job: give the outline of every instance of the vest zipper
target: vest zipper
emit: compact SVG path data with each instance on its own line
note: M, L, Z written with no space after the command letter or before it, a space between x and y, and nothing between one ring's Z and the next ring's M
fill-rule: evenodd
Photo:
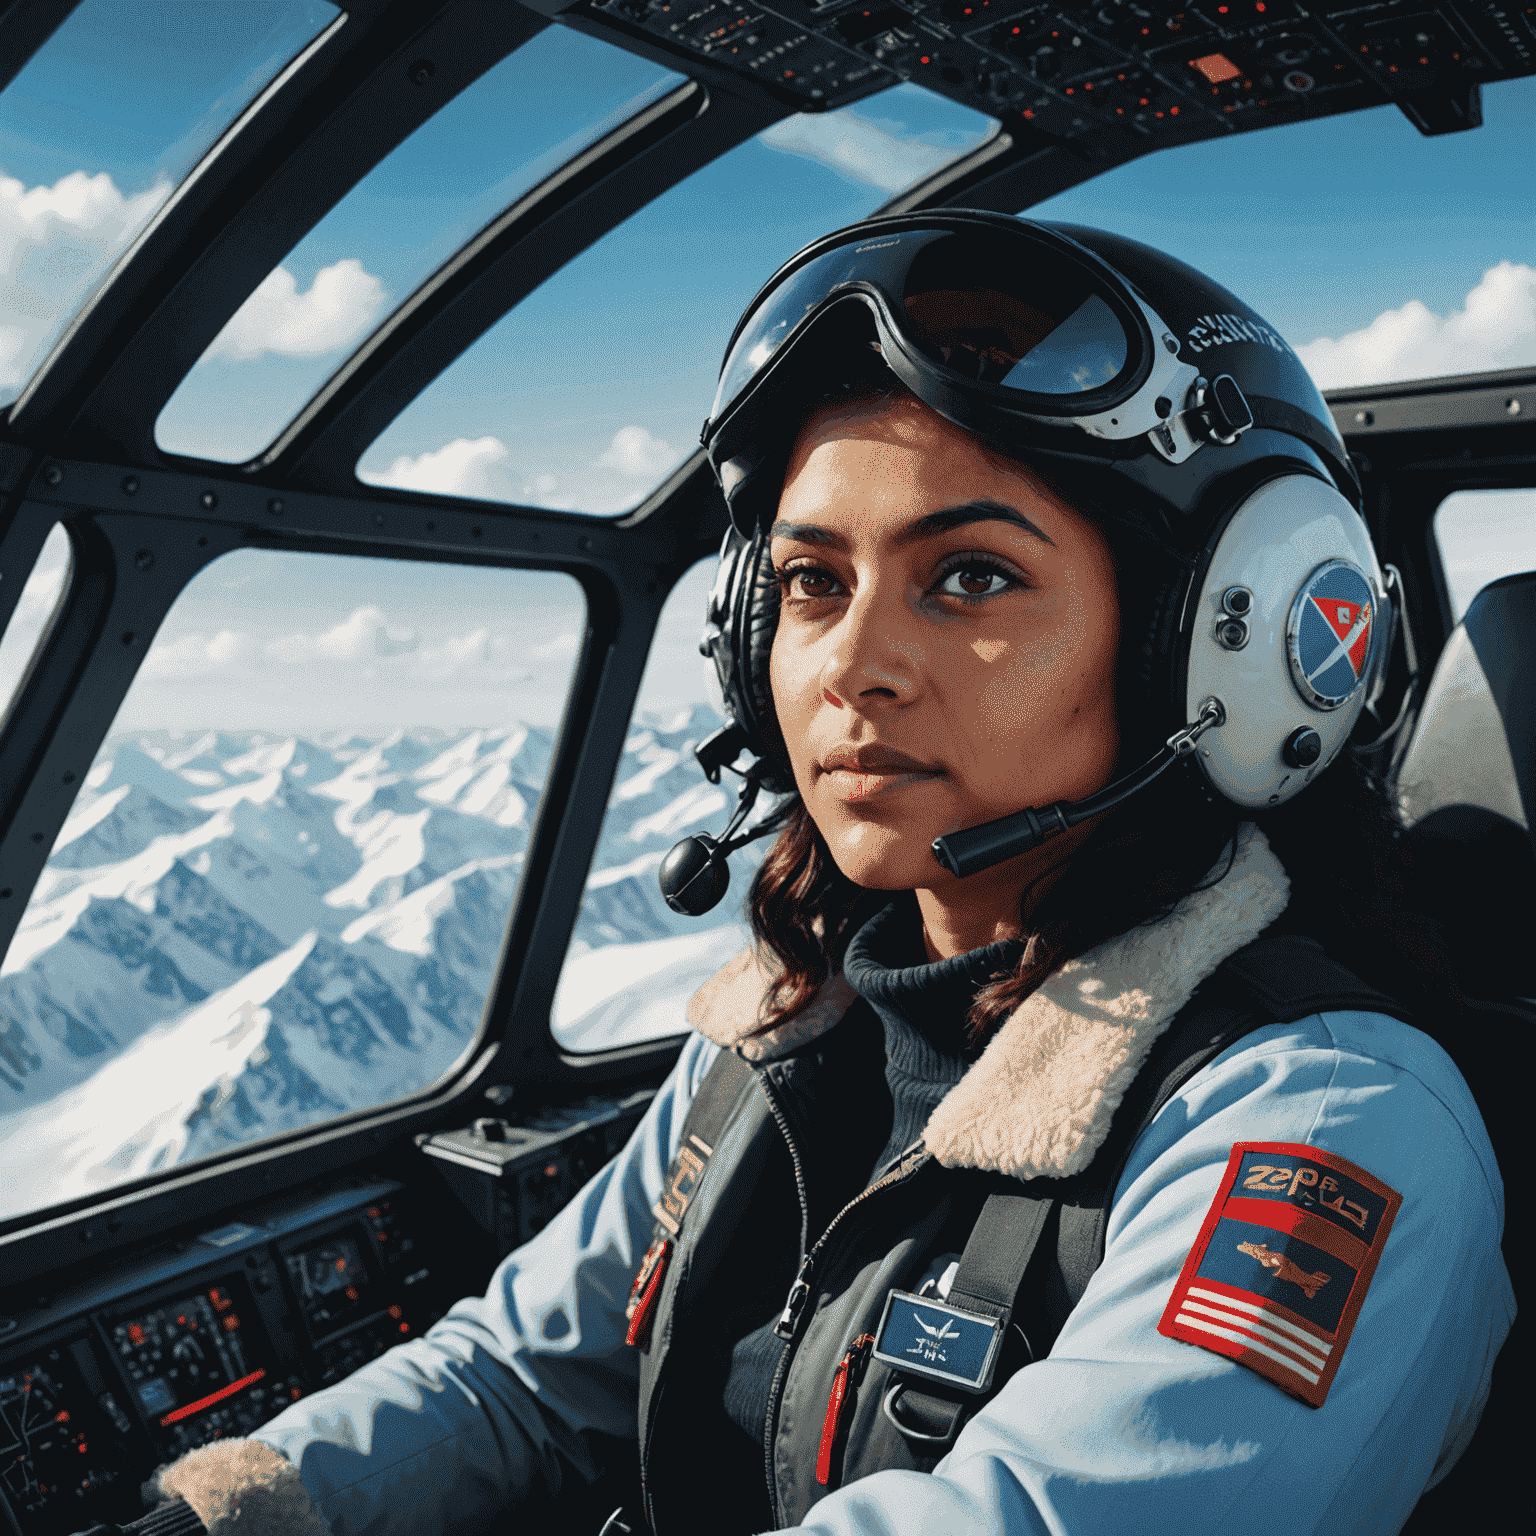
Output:
M784 1310L774 1328L775 1333L785 1344L771 1383L764 1426L765 1471L771 1508L776 1524L782 1524L773 1465L774 1440L778 1402L787 1373L804 1307L811 1294L811 1278L830 1241L846 1217L877 1192L903 1182L931 1159L931 1154L922 1152L908 1158L852 1199L835 1215L821 1236L805 1255L790 1289ZM784 1119L778 1118L787 1140L790 1132Z
M826 1487L830 1482L832 1453L843 1428L843 1422L852 1399L852 1395L872 1347L876 1341L874 1335L866 1333L859 1336L840 1362L835 1372L819 1446L816 1472L817 1482Z

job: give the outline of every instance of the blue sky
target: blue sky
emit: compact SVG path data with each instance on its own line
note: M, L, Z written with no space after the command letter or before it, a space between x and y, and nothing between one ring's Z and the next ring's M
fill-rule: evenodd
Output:
M366 453L359 471L372 480L604 514L634 504L695 442L724 344L740 308L778 263L813 236L871 212L904 184L989 134L991 120L908 85L836 113L791 119L704 169L567 266L435 381ZM1536 362L1536 79L1487 87L1482 130L1426 140L1393 107L1200 144L1140 160L1036 207L1035 214L1118 229L1183 257L1246 297L1289 338L1327 383ZM491 71L397 151L282 261L185 381L159 422L163 446L232 462L256 453L365 332L474 229L565 157L674 83L676 76L558 26ZM0 98L0 400L19 389L48 338L242 104L337 13L321 0L90 0ZM483 679L515 578L435 567L428 596L374 562L211 570L178 605L159 641L168 659L146 672L131 703L144 724L235 724L205 716L304 711L296 694L257 704L276 681L228 671L296 635L346 634L315 653L336 660L356 641L406 677L391 635L415 634L421 653L483 633L490 648L463 675ZM475 692L423 679L409 709L442 723L474 708ZM661 688L701 696L685 617L673 665L654 670ZM533 585L527 588L547 635L569 631ZM564 673L529 695L529 714L547 715ZM420 617L430 597L442 616Z

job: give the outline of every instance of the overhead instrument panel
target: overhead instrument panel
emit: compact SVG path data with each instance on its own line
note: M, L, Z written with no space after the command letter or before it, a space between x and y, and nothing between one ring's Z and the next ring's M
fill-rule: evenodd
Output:
M264 1339L243 1320L248 1308L241 1283L232 1279L108 1325L109 1342L137 1398L136 1404L154 1440L174 1455L218 1437L244 1434L266 1420L282 1402L302 1395L303 1383L297 1376L284 1380L273 1370Z
M1302 4L1295 0L1095 0L1050 4L1005 0L583 0L574 8L767 84L807 107L833 106L908 79L994 117L1024 145L1069 144L1091 158L1120 160L1151 148L1395 101L1426 134L1454 131L1480 122L1477 88L1484 82L1536 73L1536 5L1530 0L1461 0L1431 5L1415 0Z
M110 1394L93 1394L74 1355L90 1347L82 1340L72 1349L60 1345L0 1370L0 1489L14 1514L31 1530L50 1531L91 1524L106 1492L123 1476L126 1460L115 1415L124 1431L131 1427ZM93 1360L88 1371L100 1386Z

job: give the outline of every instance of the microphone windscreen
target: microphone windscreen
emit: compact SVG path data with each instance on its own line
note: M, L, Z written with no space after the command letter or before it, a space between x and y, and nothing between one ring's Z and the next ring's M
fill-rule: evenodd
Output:
M713 839L705 836L693 836L680 841L669 851L658 871L658 883L669 908L683 915L699 916L713 908L723 897L729 885L729 870L724 859L720 857Z

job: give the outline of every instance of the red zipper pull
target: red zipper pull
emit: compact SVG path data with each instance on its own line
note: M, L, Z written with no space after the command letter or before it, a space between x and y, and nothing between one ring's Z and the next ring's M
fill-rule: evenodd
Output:
M824 1486L828 1485L831 1477L831 1459L836 1443L844 1428L843 1420L852 1401L853 1390L876 1338L867 1332L856 1339L836 1368L819 1446L816 1470L817 1482Z
M652 1242L635 1277L626 1307L627 1329L625 1344L644 1348L648 1340L650 1328L672 1247L671 1239L658 1237Z

